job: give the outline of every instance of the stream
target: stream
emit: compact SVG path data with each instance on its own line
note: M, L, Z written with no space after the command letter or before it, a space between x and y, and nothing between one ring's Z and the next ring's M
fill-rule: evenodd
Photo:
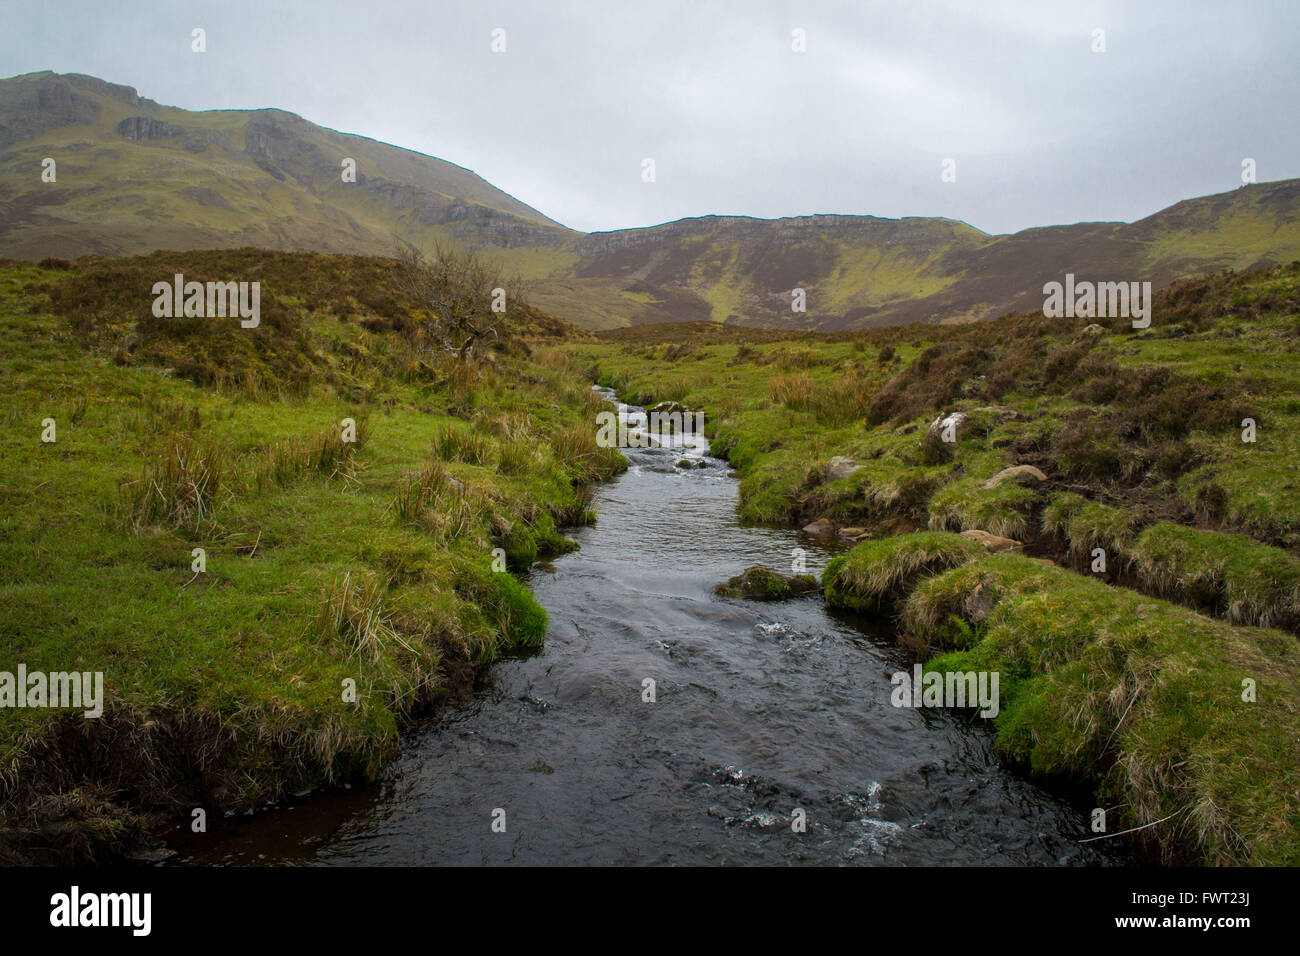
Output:
M1078 843L1091 835L1084 811L999 765L991 732L966 712L892 707L890 674L912 666L885 623L829 611L818 595L774 604L716 597L712 587L755 563L789 573L793 548L805 548L808 572L817 574L838 549L791 530L743 527L736 520L737 483L724 462L709 457L704 437L683 436L675 447L627 450L628 472L594 490L598 525L573 532L581 550L535 566L525 581L550 614L551 626L542 652L491 666L467 708L447 708L406 732L400 754L377 784L326 792L173 840L173 864L428 865L530 864L1101 865L1128 863L1117 846ZM643 701L645 679L654 680L654 702ZM493 831L494 811L504 811L504 832ZM807 823L803 833L791 828L796 809Z

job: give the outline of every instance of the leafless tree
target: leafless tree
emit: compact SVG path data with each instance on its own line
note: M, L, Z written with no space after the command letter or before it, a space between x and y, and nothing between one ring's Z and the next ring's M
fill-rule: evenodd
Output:
M429 258L409 244L403 244L399 256L405 288L424 312L424 318L416 325L420 346L430 352L449 352L459 361L468 363L480 358L490 343L504 340L508 333L504 314L516 284L505 279L499 269L477 252L438 244Z

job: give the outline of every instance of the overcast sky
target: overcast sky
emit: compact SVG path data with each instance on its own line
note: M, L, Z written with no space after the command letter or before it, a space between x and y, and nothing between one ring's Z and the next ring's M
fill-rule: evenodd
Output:
M1256 160L1259 182L1300 176L1300 1L958 2L911 0L822 2L561 0L315 0L172 0L6 0L0 15L0 73L82 72L134 87L153 100L190 109L280 107L337 130L365 135L461 164L564 225L587 231L648 225L708 213L773 217L823 213L952 217L992 233L1081 220L1135 220L1184 198L1236 188L1246 156ZM207 52L191 53L191 30L206 30ZM942 162L954 159L956 182L941 181ZM645 158L655 160L655 183L641 181ZM496 28L505 30L505 53L491 51ZM795 29L805 31L806 53L792 50ZM1093 52L1096 29L1104 30L1105 52Z

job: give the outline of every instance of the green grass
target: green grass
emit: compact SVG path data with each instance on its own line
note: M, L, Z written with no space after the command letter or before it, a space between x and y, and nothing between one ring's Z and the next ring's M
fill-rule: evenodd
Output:
M944 532L919 532L875 541L862 542L847 553L833 558L823 571L822 581L828 605L863 611L877 611L888 608L914 586L917 579L972 560L984 554L982 546L960 535Z
M404 376L412 354L396 333L367 331L329 307L303 312L283 329L266 323L265 349L221 348L239 330L154 327L155 351L123 355L113 343L116 324L130 335L131 319L47 314L49 283L79 282L79 273L0 269L0 373L6 384L0 439L0 669L103 671L107 712L98 722L50 709L0 709L0 857L60 861L107 858L139 834L144 811L185 801L217 810L249 809L308 785L380 774L408 715L464 691L477 666L542 643L547 615L512 573L572 546L559 529L593 519L582 486L623 466L616 450L583 456L582 434L593 444L592 396L559 355L502 350L478 373L434 366L432 376ZM246 364L260 388L199 374L200 385L171 364L200 335L206 369L220 369L223 356ZM56 421L57 442L41 443L42 420ZM506 551L509 570L493 571L495 547ZM355 443L342 440L348 418L355 422ZM194 549L203 549L206 569L196 574Z
M1293 865L1299 862L1300 766L1293 757L1300 724L1295 701L1300 682L1300 645L1292 635L1260 628L1235 627L1174 605L1017 555L994 555L921 582L908 598L903 618L911 639L936 671L990 670L1000 672L1001 710L995 721L998 750L1040 775L1081 781L1095 787L1098 806L1119 807L1120 828L1145 827L1141 839L1168 859L1214 864ZM1243 681L1254 681L1256 700L1244 700ZM952 616L967 624L967 628L942 627Z
M1004 481L989 490L982 486L999 468L983 469L973 476L953 481L945 485L930 498L928 505L928 527L937 530L984 530L993 534L1023 541L1030 529L1030 516L1038 496L1033 489L1021 486L1012 481Z
M1295 628L1300 622L1300 559L1288 551L1268 546L1243 535L1198 530L1163 522L1146 529L1137 540L1132 552L1136 572L1150 590L1196 606L1205 606L1235 622L1270 627Z
M1136 531L1134 514L1123 509L1088 500L1074 492L1063 492L1055 497L1042 511L1041 522L1043 531L1064 541L1071 559L1077 566L1091 565L1095 549L1101 548L1106 554L1107 565L1129 560Z

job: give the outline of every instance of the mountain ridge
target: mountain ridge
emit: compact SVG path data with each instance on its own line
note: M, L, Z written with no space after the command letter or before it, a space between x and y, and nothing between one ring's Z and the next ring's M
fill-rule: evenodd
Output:
M917 322L967 322L1041 306L1042 285L1069 273L1100 280L1149 280L1158 288L1190 275L1283 263L1300 257L1300 180L1282 180L1181 201L1131 223L1099 221L1037 227L996 235L950 217L885 217L828 213L774 219L711 213L643 227L587 233L570 229L455 163L369 137L333 130L279 108L189 111L144 98L134 88L85 75L45 72L0 79L0 256L25 259L252 246L292 251L392 255L402 242L429 251L441 242L481 248L519 278L533 304L593 330L663 322L707 321L791 329L833 329ZM39 180L44 157L57 160L55 183ZM341 162L356 160L356 182L343 182ZM804 289L806 312L793 311L794 289Z

